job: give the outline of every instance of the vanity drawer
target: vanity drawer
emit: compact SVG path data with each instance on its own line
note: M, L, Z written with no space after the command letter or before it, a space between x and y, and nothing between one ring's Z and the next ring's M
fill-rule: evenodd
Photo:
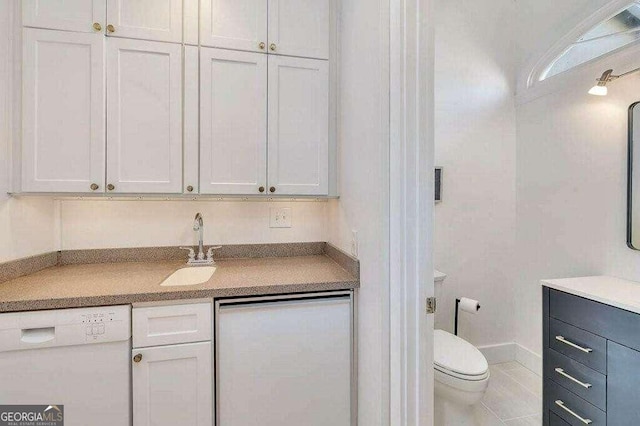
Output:
M558 352L606 375L606 339L581 329L551 318L549 322L549 334L548 343L549 347Z
M583 426L586 424L593 426L601 426L606 425L606 413L557 384L547 379L544 390L547 405L551 411L568 423L573 426Z
M549 426L570 426L570 424L566 422L561 418L551 411L549 411Z
M547 359L546 365L547 369L546 374L547 379L551 379L558 384L591 403L602 410L606 411L606 392L607 380L606 376L552 349L548 349L546 353Z
M614 307L590 300L556 290L550 288L549 299L549 316L604 337L636 350L640 350L640 315Z
M206 341L212 340L212 303L175 304L163 306L134 307L132 311L133 339L133 347L136 348Z

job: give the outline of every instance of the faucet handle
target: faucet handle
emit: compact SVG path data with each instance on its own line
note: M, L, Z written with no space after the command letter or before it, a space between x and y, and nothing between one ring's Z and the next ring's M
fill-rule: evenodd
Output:
M207 253L207 259L213 259L213 250L216 250L222 248L222 246L220 245L218 246L212 246L208 248Z
M182 246L178 248L185 250L189 250L189 255L188 253L189 260L194 260L195 258L195 252L193 248L191 247L184 247Z

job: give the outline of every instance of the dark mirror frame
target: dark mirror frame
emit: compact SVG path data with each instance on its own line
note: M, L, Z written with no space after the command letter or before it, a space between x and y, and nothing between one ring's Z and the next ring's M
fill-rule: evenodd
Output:
M632 221L633 203L633 138L634 122L633 118L634 110L640 103L640 101L630 105L628 111L628 144L627 157L628 155L627 164L627 246L631 249L636 250L640 250L640 248L638 248L633 245L632 235L633 225Z

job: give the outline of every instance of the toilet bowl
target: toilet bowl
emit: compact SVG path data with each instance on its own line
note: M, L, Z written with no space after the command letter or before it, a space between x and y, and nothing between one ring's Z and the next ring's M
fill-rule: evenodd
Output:
M434 371L435 377L434 426L472 426L477 424L474 414L474 406L480 402L487 388L490 375L487 361L480 351L473 345L461 338L442 330L434 330Z

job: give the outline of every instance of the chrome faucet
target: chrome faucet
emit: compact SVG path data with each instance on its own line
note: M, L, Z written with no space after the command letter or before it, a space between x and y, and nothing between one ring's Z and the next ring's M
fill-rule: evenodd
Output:
M195 217L194 221L193 230L200 233L199 234L198 250L197 257L198 260L204 260L205 257L203 239L203 233L204 227L202 215L198 212Z
M199 233L198 251L197 256L193 248L189 247L179 247L182 249L189 250L188 261L188 265L215 265L213 257L213 251L222 247L223 246L213 246L208 248L205 259L203 236L204 226L202 214L198 212L195 217L193 225L193 230Z

